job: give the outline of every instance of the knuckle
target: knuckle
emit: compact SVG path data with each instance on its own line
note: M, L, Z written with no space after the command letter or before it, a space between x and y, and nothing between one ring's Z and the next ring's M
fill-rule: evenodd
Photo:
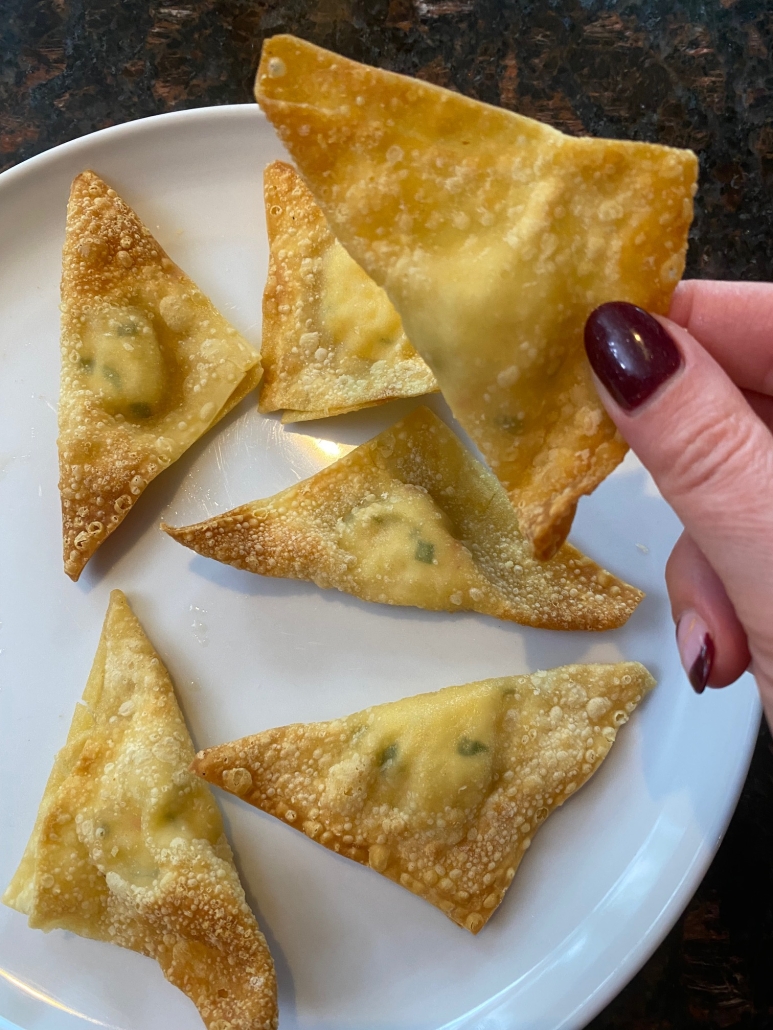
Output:
M700 421L687 427L677 440L672 452L672 460L666 474L666 489L677 495L711 494L732 495L748 477L756 477L761 455L766 449L753 419L745 418L737 413L714 413L707 411L701 415Z

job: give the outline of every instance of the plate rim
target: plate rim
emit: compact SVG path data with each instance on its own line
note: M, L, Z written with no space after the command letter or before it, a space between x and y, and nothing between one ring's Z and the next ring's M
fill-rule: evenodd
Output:
M746 730L727 793L715 820L716 832L711 840L704 836L675 888L664 902L636 947L630 948L604 980L584 1000L558 1022L550 1024L557 1030L581 1030L619 994L644 965L674 926L702 881L724 838L740 798L753 756L762 716L762 707L758 696L754 696L749 708ZM255 102L209 105L143 116L94 130L40 152L0 172L0 205L4 203L5 192L63 158L67 158L95 142L95 137L119 139L146 131L160 122L206 122L212 119L251 117L267 122L266 116ZM437 1030L471 1030L476 1020L497 1014L506 1015L508 1006L507 995L519 984L517 979L501 991L460 1016L440 1026ZM0 1030L25 1030L5 1018L0 1012Z
M639 948L631 950L626 958L592 994L560 1023L556 1025L556 1030L582 1029L623 991L651 957L686 910L718 852L734 815L747 778L759 733L762 717L762 706L758 695L750 707L743 752L739 752L740 760L736 766L733 790L728 796L728 803L719 822L720 830L709 847L704 836L702 849L696 853L691 863L685 870L677 887L663 905L659 914L643 937ZM625 970L618 979L617 974L621 969Z
M3 170L0 174L0 188L14 185L14 180L42 168L63 156L67 156L89 143L97 136L103 137L109 135L118 138L136 131L142 131L148 123L156 123L163 120L193 121L200 116L204 121L216 112L222 116L234 118L249 111L254 112L262 122L268 120L256 102L234 104L210 105L143 116L93 130L74 138L52 146Z

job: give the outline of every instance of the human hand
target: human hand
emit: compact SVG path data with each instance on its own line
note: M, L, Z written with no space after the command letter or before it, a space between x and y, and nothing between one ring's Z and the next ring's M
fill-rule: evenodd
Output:
M696 691L731 683L751 664L770 726L773 719L773 284L685 281L676 288L668 318L653 316L627 303L606 304L592 312L585 327L585 345L603 403L621 433L648 470L686 528L667 563L666 577L682 662Z

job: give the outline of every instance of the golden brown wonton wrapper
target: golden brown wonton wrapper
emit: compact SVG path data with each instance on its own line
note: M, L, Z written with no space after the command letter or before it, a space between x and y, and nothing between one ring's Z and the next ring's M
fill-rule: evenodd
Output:
M624 456L625 446L597 398L581 340L587 315L603 301L629 301L663 314L683 270L698 162L692 152L637 142L568 137L548 126L423 82L359 64L287 35L266 40L256 83L256 98L276 128L342 244L389 295L414 346L433 371L450 406L511 495L522 529L540 558L549 557L567 536L579 496L590 493Z
M270 498L253 502L198 524L181 528L161 527L175 539L203 555L259 574L310 580L322 587L333 587L370 601L455 612L470 610L542 628L598 630L622 626L644 594L605 571L567 543L548 563L537 562L519 532L516 514L499 482L466 449L452 431L427 408L419 408L405 419L314 476Z
M260 399L260 411L268 412L284 408L283 422L294 422L340 414L396 398L417 396L438 389L434 377L408 341L397 314L385 293L366 275L335 238L311 193L291 166L277 160L264 170L266 217L270 251L268 276L263 299L263 338L261 356L265 374Z
M574 665L531 675L486 680L384 704L332 722L293 725L267 731L198 753L193 767L201 776L299 829L327 847L372 868L434 904L458 924L477 934L499 905L539 824L594 774L612 745L617 731L655 681L638 662L613 665Z
M173 462L259 383L261 372L259 356L166 254L134 212L95 173L86 171L74 180L68 208L61 289L61 386L59 406L59 454L65 572L76 581L93 552L117 528L150 481Z
M244 895L216 805L210 791L188 771L194 751L168 675L120 591L112 592L99 646L81 704L77 705L65 747L58 753L42 799L33 833L3 902L29 916L29 926L47 931L61 928L85 937L120 945L156 959L167 979L193 1000L209 1030L274 1030L277 1024L275 973L270 953Z

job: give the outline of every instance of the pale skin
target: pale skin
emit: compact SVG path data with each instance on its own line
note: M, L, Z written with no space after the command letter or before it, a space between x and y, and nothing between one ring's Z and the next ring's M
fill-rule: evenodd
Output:
M773 727L773 284L701 281L685 281L677 287L668 318L656 317L672 336L683 356L683 366L636 410L624 412L597 381L602 401L628 443L641 460L686 528L668 560L666 579L675 623L684 616L704 623L715 643L715 656L707 685L724 688L749 667L756 678L768 723ZM680 640L683 662L690 661Z

